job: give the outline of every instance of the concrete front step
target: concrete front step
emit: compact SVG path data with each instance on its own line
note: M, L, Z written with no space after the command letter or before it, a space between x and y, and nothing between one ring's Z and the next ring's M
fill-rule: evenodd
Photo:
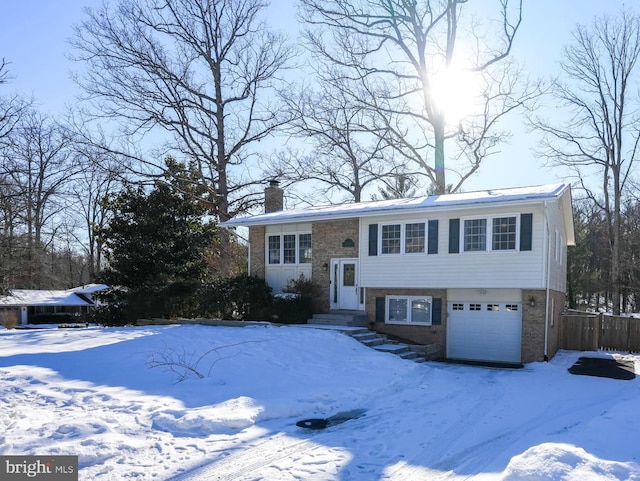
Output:
M368 347L376 348L377 347L385 344L387 340L380 338L376 338L364 340L360 340L360 342L364 345Z
M429 353L429 346L419 346L409 345L393 341L389 341L386 336L360 326L366 326L366 322L360 325L357 318L361 316L366 320L366 315L357 313L329 313L327 314L315 314L312 319L309 319L307 325L301 325L301 327L306 327L337 330L352 337L364 345L379 351L393 354L407 360L411 360L418 363L424 362L428 359L425 354ZM356 326L349 323L354 322L354 315Z
M374 349L382 352L386 352L398 355L403 354L409 352L409 347L404 344L385 343L380 345L375 346Z

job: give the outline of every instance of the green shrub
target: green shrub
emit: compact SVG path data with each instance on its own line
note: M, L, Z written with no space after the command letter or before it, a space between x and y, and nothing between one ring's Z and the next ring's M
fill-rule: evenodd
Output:
M312 305L312 297L293 293L285 293L283 294L278 294L274 296L272 312L272 321L285 324L305 324L313 314Z
M234 277L218 279L204 286L201 291L200 298L200 310L202 315L210 315L224 319L253 320L263 320L268 319L272 301L271 289L264 279L254 276L239 275Z
M303 297L315 298L318 294L319 290L319 286L310 279L306 278L303 274L299 274L301 275L296 279L291 279L288 281L286 286L283 290L284 293L292 293L297 294Z
M129 324L122 307L116 304L109 304L107 305L103 305L97 306L80 316L79 320L86 323L107 326L123 326Z

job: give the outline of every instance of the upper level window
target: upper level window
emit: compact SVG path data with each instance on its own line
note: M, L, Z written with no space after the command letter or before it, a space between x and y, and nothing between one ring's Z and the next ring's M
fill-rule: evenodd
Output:
M267 263L271 265L284 264L294 264L311 263L312 251L311 234L305 233L303 234L273 234L267 236Z
M421 223L407 223L405 226L405 253L425 253L425 222Z
M280 243L281 245L280 239L280 235L269 235L268 238L268 264L280 264Z
M492 225L492 250L516 250L516 216L511 216L509 217L499 217L493 218Z
M486 225L487 221L484 217L480 219L469 219L464 221L464 251L486 251Z
M410 222L399 224L386 224L381 225L380 253L384 254L413 254L426 253L427 241L426 229L427 223L423 222Z
M312 251L311 234L299 234L298 238L299 242L299 263L311 263L312 257Z
M500 251L509 250L513 251L517 250L518 234L518 217L515 215L505 215L501 216L464 219L462 236L463 242L464 252L469 252Z
M283 259L285 264L296 264L296 234L285 234L283 237L283 251L284 255Z
M381 238L382 242L382 248L381 250L382 254L401 254L401 224L394 224L392 225L382 225L382 234Z

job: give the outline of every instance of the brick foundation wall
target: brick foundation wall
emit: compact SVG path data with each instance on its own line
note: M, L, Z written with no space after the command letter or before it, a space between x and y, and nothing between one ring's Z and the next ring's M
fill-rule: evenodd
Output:
M366 312L373 329L378 332L401 338L419 344L436 344L441 346L441 352L444 356L446 347L446 325L447 301L446 290L442 289L423 289L401 288L386 289L370 288L366 290ZM387 295L428 296L442 299L442 324L431 326L413 326L394 324L387 324L383 322L375 322L376 297L384 297Z

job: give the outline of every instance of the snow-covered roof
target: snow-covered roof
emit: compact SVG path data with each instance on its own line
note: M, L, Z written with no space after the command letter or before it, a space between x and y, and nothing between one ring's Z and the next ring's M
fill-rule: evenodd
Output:
M108 288L107 284L87 284L82 286L80 286L68 290L78 293L85 294L91 294Z
M90 306L94 304L81 295L86 294L90 294L108 287L103 284L92 284L65 290L39 290L17 289L10 289L8 296L0 296L0 306L10 307L19 306Z
M497 203L506 204L522 203L560 198L571 187L567 184L562 183L529 187L523 187L438 195L410 198L310 207L279 211L265 214L235 218L220 224L226 227L278 224L296 222L303 222L343 218L363 217L388 213L405 213L414 211L471 206L484 206Z

